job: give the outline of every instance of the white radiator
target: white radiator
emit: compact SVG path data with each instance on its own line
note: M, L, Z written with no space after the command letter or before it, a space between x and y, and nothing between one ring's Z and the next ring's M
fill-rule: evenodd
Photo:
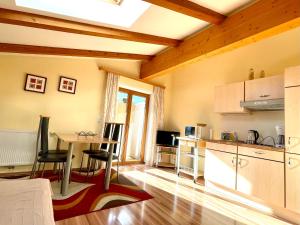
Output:
M0 130L0 166L7 166L28 165L33 164L35 156L36 134L35 132L16 131L6 130Z

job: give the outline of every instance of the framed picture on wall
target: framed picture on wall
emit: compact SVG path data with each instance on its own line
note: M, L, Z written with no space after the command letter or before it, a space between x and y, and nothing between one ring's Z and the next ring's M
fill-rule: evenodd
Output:
M70 78L62 76L60 76L58 91L74 94L75 94L76 90L77 80L75 79Z
M47 78L45 77L29 74L26 74L26 77L24 89L26 91L28 91L40 93L45 93L46 86L47 80Z

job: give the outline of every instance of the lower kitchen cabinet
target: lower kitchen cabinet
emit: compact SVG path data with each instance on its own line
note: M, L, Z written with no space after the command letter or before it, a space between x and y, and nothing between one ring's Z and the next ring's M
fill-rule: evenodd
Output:
M262 159L238 155L237 172L237 191L241 192L245 194L259 198L267 202L274 204L278 206L284 207L284 164L285 163ZM298 198L299 206L300 204L299 199Z
M286 208L295 212L300 213L300 155L286 153Z
M205 157L205 167L204 171L205 180L207 180L221 185L232 189L235 189L236 177L236 154L229 153L218 151L207 149L206 148Z

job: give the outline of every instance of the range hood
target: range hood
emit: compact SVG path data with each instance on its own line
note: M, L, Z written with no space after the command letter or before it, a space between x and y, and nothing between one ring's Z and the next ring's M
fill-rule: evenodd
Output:
M253 111L277 111L284 110L284 99L282 98L278 99L262 100L247 101L241 102L240 101L240 106Z

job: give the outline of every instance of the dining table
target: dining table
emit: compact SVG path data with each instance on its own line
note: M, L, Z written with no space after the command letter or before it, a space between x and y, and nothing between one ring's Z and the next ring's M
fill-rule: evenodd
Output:
M98 135L92 136L81 136L75 133L73 134L59 133L55 133L55 134L58 138L58 145L59 147L62 142L67 143L68 143L68 149L67 160L65 164L64 175L62 182L62 190L61 192L62 196L66 196L68 193L69 180L70 176L72 161L72 157L74 148L74 144L107 144L109 145L108 152L109 150L109 155L108 164L106 168L104 186L105 190L108 190L109 188L111 172L114 145L119 143L116 141L110 139L104 138Z

